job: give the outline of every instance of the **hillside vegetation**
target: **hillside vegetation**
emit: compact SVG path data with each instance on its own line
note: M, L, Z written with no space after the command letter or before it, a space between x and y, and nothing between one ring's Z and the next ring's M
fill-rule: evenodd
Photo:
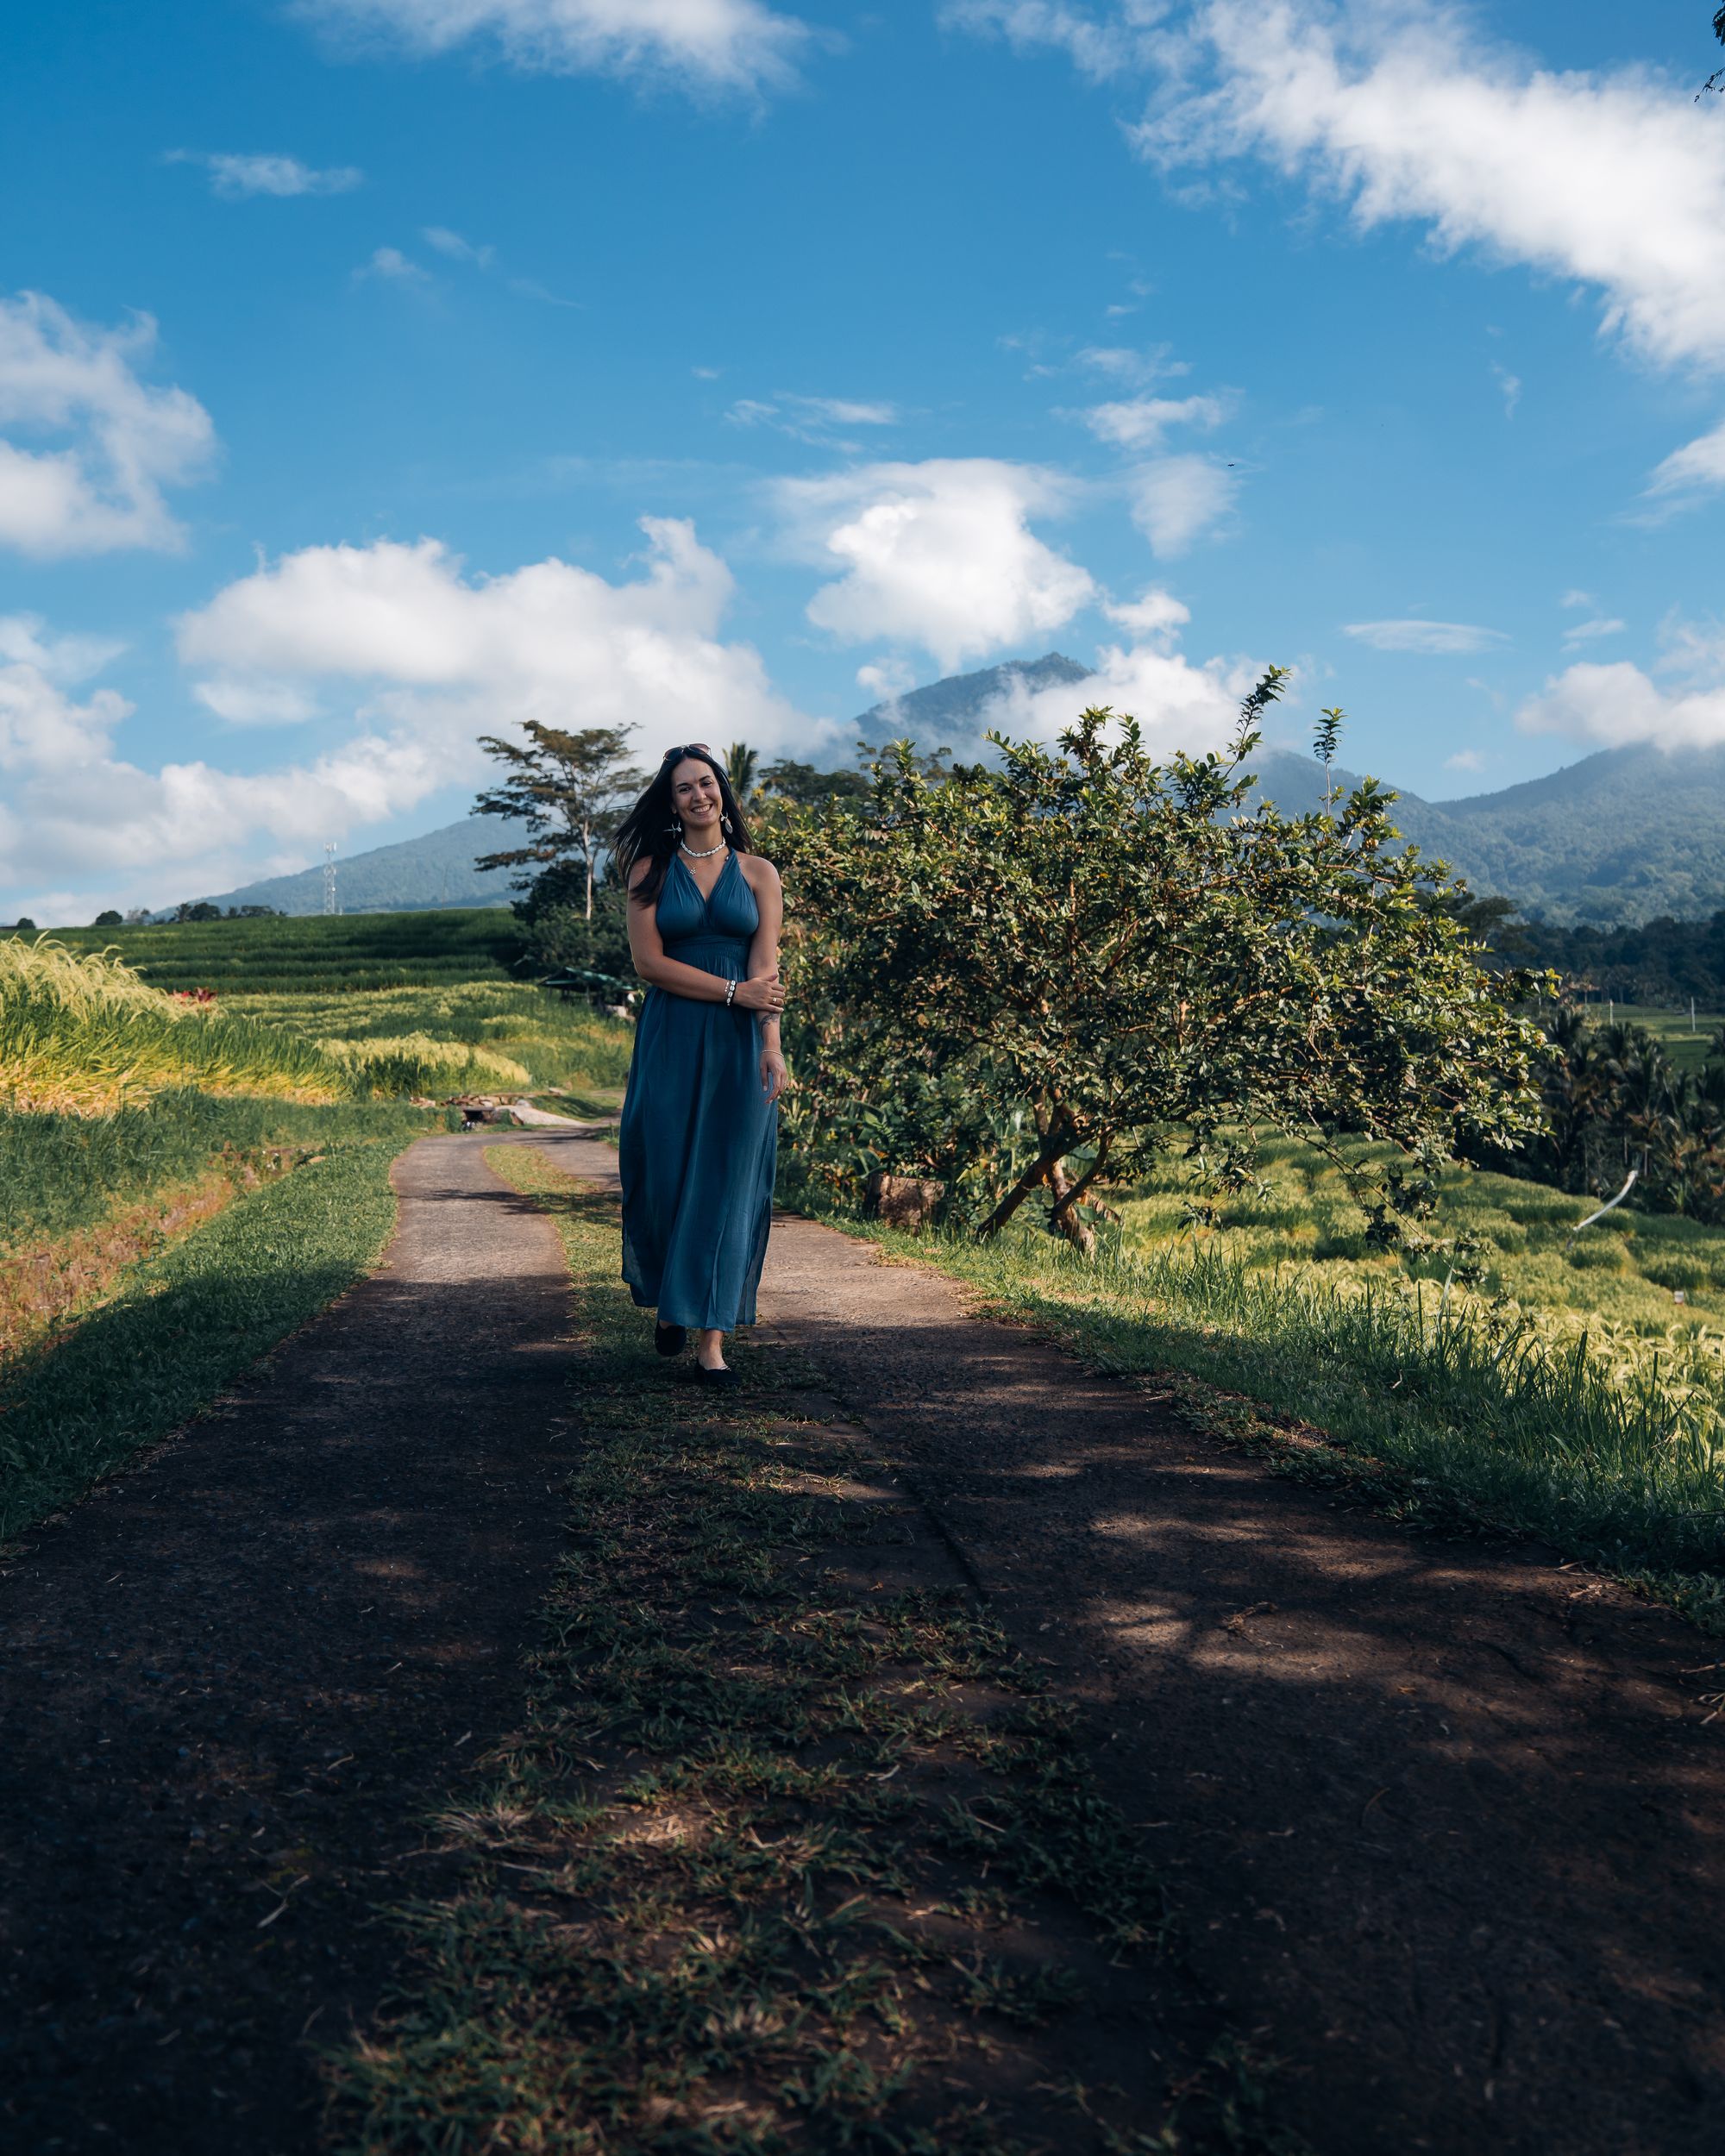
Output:
M338 992L506 978L523 946L511 914L502 909L466 909L419 912L204 922L55 931L56 939L68 949L87 952L110 949L156 987L173 990Z

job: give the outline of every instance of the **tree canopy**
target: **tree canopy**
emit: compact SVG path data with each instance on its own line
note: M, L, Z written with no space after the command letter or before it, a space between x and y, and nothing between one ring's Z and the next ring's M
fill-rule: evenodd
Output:
M629 799L646 785L646 775L628 762L630 730L596 727L572 732L531 721L524 723L524 743L482 736L480 745L505 768L500 783L478 797L475 812L508 818L526 825L528 843L479 857L475 865L481 869L512 867L564 872L559 890L568 889L568 870L578 873L586 917L591 920L599 858L615 833ZM514 880L516 889L530 891L536 877L524 874Z
M1087 1244L1083 1206L1096 1181L1126 1175L1176 1143L1209 1188L1237 1189L1252 1181L1255 1131L1266 1126L1314 1139L1345 1169L1383 1240L1430 1203L1434 1168L1465 1143L1506 1146L1538 1124L1539 1033L1512 1014L1465 928L1432 897L1452 887L1443 868L1397 844L1386 794L1368 779L1331 808L1288 818L1264 803L1248 813L1245 761L1285 676L1276 669L1245 700L1239 734L1226 754L1154 761L1134 721L1092 707L1052 749L994 736L1000 764L930 768L902 742L874 767L869 797L781 811L772 843L790 888L803 1140L832 1159L938 1175L984 1235L996 1232L1037 1189L1050 1194L1050 1225ZM1404 1160L1387 1173L1366 1168L1353 1137L1391 1140Z

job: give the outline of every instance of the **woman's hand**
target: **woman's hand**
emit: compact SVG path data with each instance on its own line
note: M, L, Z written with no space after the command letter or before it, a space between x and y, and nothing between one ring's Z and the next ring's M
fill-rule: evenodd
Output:
M734 1007L775 1015L782 1011L785 1002L785 993L776 967L771 973L745 980L738 983L733 1000Z
M787 1087L788 1075L785 1058L777 1048L768 1048L762 1051L760 1060L760 1073L762 1087L769 1105L777 1101Z

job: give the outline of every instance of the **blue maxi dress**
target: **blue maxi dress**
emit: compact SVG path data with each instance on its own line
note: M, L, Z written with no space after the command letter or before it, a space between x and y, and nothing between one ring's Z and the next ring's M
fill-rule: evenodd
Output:
M755 1322L756 1294L768 1240L776 1164L777 1107L766 1100L759 1072L761 1042L757 1013L653 987L648 993L638 1025L619 1126L624 1276L638 1307L656 1309L660 1324L724 1330ZM666 956L726 980L744 978L750 941L760 925L757 903L733 851L707 899L679 855L674 858L657 901L656 923Z

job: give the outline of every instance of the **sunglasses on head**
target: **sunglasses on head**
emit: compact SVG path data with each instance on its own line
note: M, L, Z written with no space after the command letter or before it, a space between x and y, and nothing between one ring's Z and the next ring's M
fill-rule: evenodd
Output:
M704 743L691 743L667 749L662 761L668 765L690 755L697 755L711 760L712 752L708 745Z

